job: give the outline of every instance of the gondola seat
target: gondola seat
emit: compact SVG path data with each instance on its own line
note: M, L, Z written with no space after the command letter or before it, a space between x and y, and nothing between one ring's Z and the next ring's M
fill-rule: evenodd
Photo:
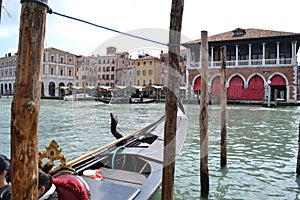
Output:
M53 183L56 187L56 190L58 193L59 200L89 200L89 192L88 187L84 180L80 177L75 175L69 174L64 174L53 178Z

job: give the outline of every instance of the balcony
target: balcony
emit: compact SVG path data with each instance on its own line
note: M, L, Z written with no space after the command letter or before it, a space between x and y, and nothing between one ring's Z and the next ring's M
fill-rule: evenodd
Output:
M292 58L283 58L279 59L266 59L246 60L232 60L226 61L226 66L227 68L244 67L273 67L287 66L291 66L296 65L296 59L294 59L294 63ZM221 66L221 61L213 61L213 63L211 62L208 63L209 68L220 68ZM201 67L201 62L191 62L189 67L187 68L192 69L196 69Z

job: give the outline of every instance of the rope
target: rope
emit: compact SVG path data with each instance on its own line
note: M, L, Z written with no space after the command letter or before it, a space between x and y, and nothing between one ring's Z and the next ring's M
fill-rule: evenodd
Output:
M54 14L63 17L73 20L88 24L89 25L93 26L110 31L124 35L142 40L154 43L161 45L168 46L180 46L180 44L175 44L165 43L154 40L139 36L128 33L123 32L118 30L107 27L93 23L85 20L70 16L66 15L61 13L55 12L51 9L47 3L42 0L21 0L20 3L29 2L33 2L38 3L47 8L47 13L52 14Z

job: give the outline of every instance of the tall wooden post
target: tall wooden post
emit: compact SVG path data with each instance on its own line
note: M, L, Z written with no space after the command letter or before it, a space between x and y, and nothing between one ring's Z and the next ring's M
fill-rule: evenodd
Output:
M12 184L12 200L30 200L37 199L38 177L38 123L40 107L41 87L41 81L43 60L45 28L46 12L46 8L38 3L28 1L23 3L22 4L20 20L20 28L17 67L16 88L11 110L11 176Z
M300 123L299 121L298 134L298 152L297 161L297 165L296 172L299 177L300 173Z
M208 198L209 190L209 182L208 159L208 101L209 103L208 96L208 45L207 32L205 31L201 31L201 88L200 111L199 121L200 127L200 145L201 154L200 162L201 190L201 196L206 198L207 196Z
M226 46L222 46L221 49L220 56L221 54L221 93L221 163L221 167L222 167L226 166L227 162L227 158L226 139L227 132L226 119L226 109L227 105L226 88Z
M164 138L164 165L163 170L162 191L161 198L171 200L173 199L174 183L175 161L176 155L176 138L177 116L178 105L179 85L179 81L180 72L179 74L180 50L180 43L181 35L182 19L184 3L184 0L172 0L172 5L170 17L169 40L169 45L170 43L168 54L169 54L168 65L169 63L168 83L168 87L167 100L165 110L166 116Z
M1 20L2 8L2 0L0 0L0 22L1 24Z

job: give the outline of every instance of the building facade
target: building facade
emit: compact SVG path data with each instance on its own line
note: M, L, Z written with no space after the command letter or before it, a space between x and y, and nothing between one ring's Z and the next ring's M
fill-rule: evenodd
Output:
M221 47L226 47L226 77L227 97L228 101L241 101L245 100L250 101L263 101L270 96L272 101L279 100L286 102L295 102L299 100L299 68L297 62L297 53L299 46L300 34L294 33L275 31L256 29L243 29L239 28L234 30L208 37L209 53L209 79L208 84L210 97L217 100L220 98L221 88L221 83L220 68L221 64L220 51ZM201 92L201 67L200 59L202 52L200 52L201 39L182 44L187 48L190 53L190 61L188 67L189 81L196 95Z
M15 81L16 75L17 55L17 54L11 55L13 54L9 53L4 56L6 57L0 58L0 95L9 96L9 95L13 95L15 91L14 90Z
M64 96L64 90L59 88L68 85L75 85L75 62L76 58L74 54L57 49L51 47L44 50L44 60L42 72L42 98L55 98ZM1 95L14 95L14 88L16 76L17 58L18 54L12 55L9 53L4 57L0 59L0 73Z
M81 56L77 57L76 72L76 86L81 87L85 87L89 86L93 87L100 86L114 87L116 85L122 85L122 75L123 71L133 64L129 56L129 52L116 52L116 47L107 47L107 51L106 55L100 56L101 55L95 56Z
M76 85L75 76L75 69L76 57L73 53L66 52L52 47L50 48L46 48L44 52L44 61L42 79L42 98L61 98L65 96L65 91L64 87Z
M148 55L140 55L138 59L135 59L134 63L135 69L135 81L134 81L136 86L159 85L162 85L160 76L161 72L160 65L160 60L156 57L155 57Z

